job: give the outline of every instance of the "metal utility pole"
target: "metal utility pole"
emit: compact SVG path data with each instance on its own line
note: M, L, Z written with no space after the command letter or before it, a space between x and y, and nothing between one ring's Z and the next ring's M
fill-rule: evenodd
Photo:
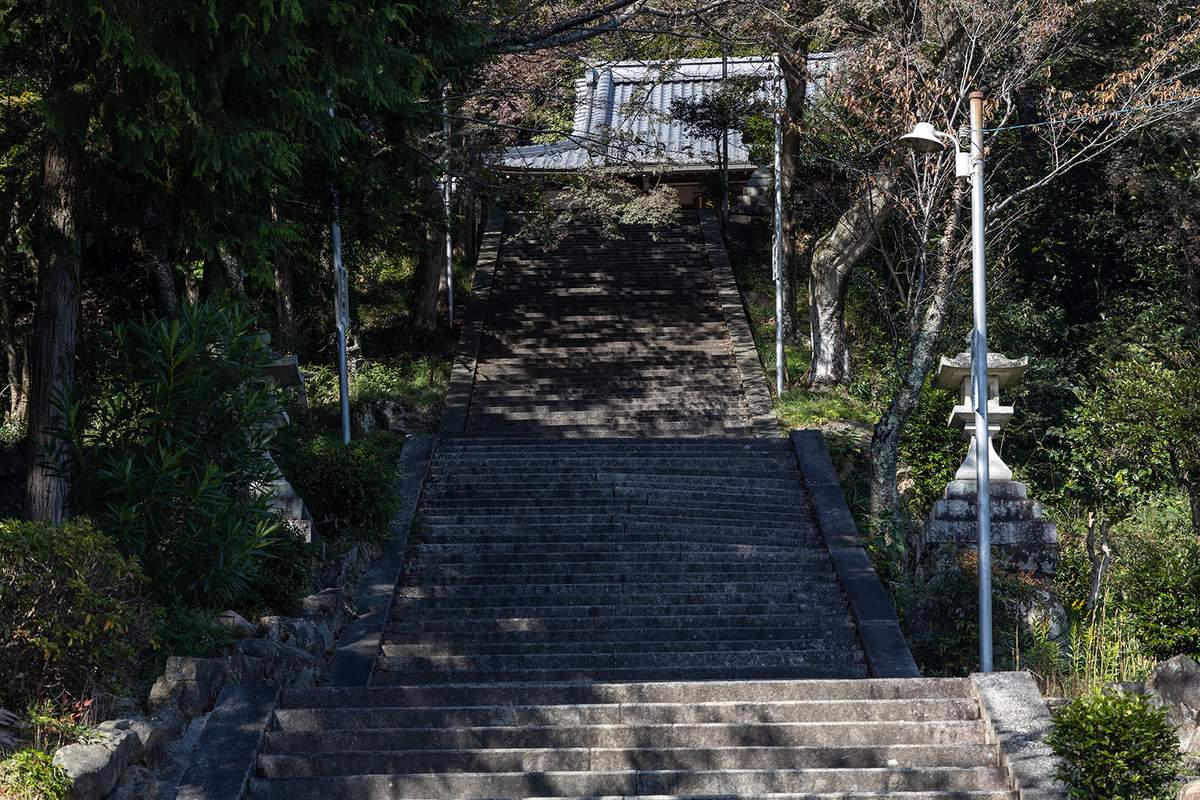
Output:
M774 217L773 268L775 283L775 310L776 396L780 397L784 389L785 363L783 329L784 301L783 270L783 190L782 183L783 111L785 99L782 95L782 84L778 76L782 76L782 65L777 63L776 94L776 108L774 117Z
M728 147L729 141L728 128L723 128L720 158L722 170L721 227L723 232L727 232L729 220L729 160ZM727 60L727 46L722 44L722 92L726 92L728 67Z
M347 445L351 442L347 360L347 330L349 323L348 300L348 279L346 271L343 267L341 253L341 237L339 219L339 200L336 186L331 186L333 204L331 230L335 287L335 317L337 333L337 359L342 426L343 443ZM331 119L335 116L331 90L327 88L327 98L329 98L329 115Z
M982 126L983 92L973 92L969 95L971 114L970 144L972 205L972 271L974 328L971 335L972 375L975 418L976 467L979 549L979 598L981 671L988 674L993 668L993 656L990 527L990 458L988 408L985 232L983 131Z
M445 248L448 318L448 327L453 331L455 318L454 311L453 245L451 215L453 184L450 165L451 153L451 128L450 119L446 112L445 99L450 91L448 83L443 86L443 128L446 150L441 189L446 220L445 231Z
M983 673L993 670L993 651L990 532L990 439L988 403L986 296L984 159L982 118L984 97L982 91L969 94L970 114L970 139L969 152L962 151L957 137L935 130L930 122L918 122L911 133L901 136L899 141L919 153L931 153L945 150L945 141L954 145L956 158L956 178L969 177L971 186L972 208L972 280L974 324L970 337L972 401L974 405L974 433L979 569L980 666Z
M348 301L348 275L342 264L341 249L341 236L338 215L338 198L336 188L333 194L334 199L332 229L332 239L335 288L335 312L337 331L337 364L338 368L343 444L351 443L347 360L347 329L349 324Z

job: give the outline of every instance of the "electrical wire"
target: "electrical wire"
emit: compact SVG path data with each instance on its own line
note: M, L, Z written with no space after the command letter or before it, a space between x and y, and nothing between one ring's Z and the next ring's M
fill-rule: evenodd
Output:
M1091 119L1127 114L1194 101L1200 100L1200 94L1170 101L1127 109L1110 111L1064 119L1018 125L980 129L984 133L1000 132L1004 131L1035 128L1052 125L1084 121Z

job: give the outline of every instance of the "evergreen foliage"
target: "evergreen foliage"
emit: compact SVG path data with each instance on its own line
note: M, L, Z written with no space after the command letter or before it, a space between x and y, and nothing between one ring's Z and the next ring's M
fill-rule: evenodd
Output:
M52 433L67 460L72 513L89 515L123 553L139 562L153 593L163 599L218 610L250 585L267 555L277 525L260 488L277 475L266 449L283 406L280 394L265 379L266 349L261 345L252 317L236 305L221 307L198 305L185 307L179 320L144 319L115 325L104 356L90 380L81 381L70 397L59 400L66 426Z
M1167 707L1151 708L1144 699L1136 696L1097 694L1075 700L1055 714L1052 730L1046 741L1065 762L1058 770L1057 779L1067 786L1068 796L1076 800L1107 798L1126 800L1168 800L1175 795L1175 779L1181 761L1173 726L1167 721Z
M144 598L145 579L136 561L119 553L108 538L84 518L57 525L9 520L0 521L0 677L0 705L19 708L38 691L54 695L64 693L72 697L90 696L93 692L113 689L116 681L131 680L138 655L148 645L155 611Z

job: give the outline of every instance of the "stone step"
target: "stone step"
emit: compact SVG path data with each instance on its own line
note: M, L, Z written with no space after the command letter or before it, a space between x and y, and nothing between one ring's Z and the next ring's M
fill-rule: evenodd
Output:
M634 424L621 427L609 425L575 425L539 426L535 424L496 425L469 427L465 434L470 436L479 435L502 436L506 433L516 438L536 434L542 435L549 439L582 440L591 437L615 437L622 436L648 438L679 435L679 426L657 428ZM743 425L716 425L698 421L688 428L698 436L713 438L744 435L752 429L748 421Z
M418 749L441 750L466 750L490 748L636 748L650 746L682 748L750 747L795 748L828 747L929 746L941 747L981 744L986 731L981 721L942 721L935 725L913 722L877 722L866 726L857 722L826 721L813 723L770 723L627 725L528 725L516 729L504 727L451 727L370 729L354 727L340 730L271 730L267 744L271 752L305 752L324 753Z
M697 652L620 652L591 654L570 652L508 655L389 656L385 649L378 662L378 668L389 671L409 672L419 670L482 670L518 674L522 671L621 670L643 670L642 674L662 668L671 669L741 667L797 667L850 664L862 659L861 651L849 648L827 650L815 648L800 650L759 650L755 649Z
M446 687L327 687L316 689L286 689L281 702L283 708L318 708L447 706L556 705L570 704L671 703L711 702L715 699L726 702L859 700L872 702L911 699L959 699L971 696L969 680L965 678L906 678L902 679L795 681L732 681L668 682L658 681L606 684L589 684L518 682Z
M839 650L848 651L855 647L854 632L848 629L840 636L826 634L805 638L794 636L776 639L745 638L730 640L707 639L702 641L680 640L647 640L632 642L611 642L579 641L583 637L573 636L566 641L552 640L542 643L526 643L498 644L490 643L468 644L397 643L389 637L383 643L382 654L391 658L450 658L474 661L479 658L499 658L556 655L589 657L648 654L676 655L702 653L747 652L778 652L815 653Z
M408 583L431 587L496 585L499 591L510 591L499 587L520 583L541 587L569 585L594 587L600 594L626 585L629 592L648 592L648 587L637 588L639 584L671 583L673 592L686 585L700 591L720 586L722 596L755 584L766 586L766 591L798 589L813 583L824 583L833 579L832 564L824 551L813 548L806 558L793 558L786 561L757 560L723 564L714 562L689 563L680 555L676 561L661 559L640 564L626 561L578 561L566 565L548 560L509 560L501 555L492 560L445 561L435 556L414 555L405 562L402 577ZM538 588L537 593L553 590Z
M810 581L814 575L832 579L832 564L821 550L810 550L788 553L786 559L765 557L761 554L749 554L755 558L695 558L681 553L661 554L638 561L617 553L589 558L582 558L565 555L554 558L518 558L493 550L490 558L460 559L446 560L435 553L421 552L414 549L406 560L403 574L410 581L432 582L483 581L493 578L507 580L515 578L545 582L579 581L579 576L587 576L587 582L601 583L646 582L662 579L675 580L705 578L705 582L727 582L748 574L770 576L773 581L786 580L788 576L804 575ZM653 577L639 577L638 573L651 573Z
M467 584L402 586L397 591L398 602L439 601L438 607L448 607L456 603L477 608L500 606L529 607L548 605L559 607L584 606L652 606L656 601L669 606L701 605L726 596L732 604L765 604L774 599L776 604L821 602L841 597L841 589L829 579L819 580L782 580L754 582L724 582L708 583L697 581L662 582L658 587L637 583L591 583L537 584L503 583L476 585Z
M491 405L486 409L474 408L469 412L468 423L478 425L527 424L534 427L568 426L595 423L600 426L619 429L640 426L663 430L685 429L699 422L718 428L745 427L745 404L738 402L727 407L684 403L660 410L647 406L636 408L621 408L618 404L611 407L578 406L564 410L520 410L520 406L511 404Z
M718 794L848 792L906 792L936 786L943 791L1008 790L1005 772L997 767L956 768L932 767L928 768L831 770L827 769L732 770L635 770L572 772L450 773L341 776L335 779L343 792L362 797L428 797L489 798L549 796L601 797L668 794L709 796ZM265 787L252 787L255 798L266 788L272 797L300 800L329 796L330 787L321 785L319 778L276 778Z
M789 500L803 496L799 493L798 475L786 475L748 479L713 479L708 476L681 476L669 479L656 475L603 472L595 473L595 485L590 482L581 486L577 477L564 477L524 481L518 476L506 481L502 476L475 478L468 481L447 479L442 472L426 483L422 496L430 499L457 496L539 496L549 493L571 493L582 497L619 496L622 492L657 496L664 493L691 496L714 496L722 500L750 495Z
M831 642L855 636L853 627L820 626L802 627L767 627L763 626L670 628L622 627L600 628L596 627L573 629L556 626L548 627L540 620L541 627L536 630L497 631L479 626L454 632L410 632L392 631L389 625L387 641L397 645L408 644L435 647L476 647L493 649L499 647L531 647L541 645L559 646L581 644L599 648L617 645L630 649L686 643L698 646L711 646L716 643L744 641L758 642L819 640Z
M483 593L492 590L509 597L522 585L529 587L525 594L543 594L576 590L603 593L611 587L619 587L617 591L639 590L644 592L659 583L688 588L748 583L758 578L771 584L784 584L794 591L811 590L818 585L835 580L832 563L815 561L800 567L789 565L772 568L750 565L741 570L681 569L658 565L651 569L620 571L579 569L575 570L550 570L541 564L524 570L518 566L504 565L494 569L470 569L438 563L407 566L402 573L402 579L407 586L419 586L421 591L458 590ZM428 596L451 596L436 593Z
M811 529L805 531L803 521L798 521L791 529L780 526L701 526L689 524L680 526L664 526L652 520L644 523L629 523L624 533L618 525L613 541L614 546L660 543L668 547L710 544L725 545L733 541L747 546L788 548L793 547L822 549L823 543ZM549 545L558 548L595 541L595 536L613 528L610 524L578 525L570 521L540 524L515 523L507 525L496 525L485 518L476 524L438 526L420 518L411 539L415 544L463 544L476 543L495 546L523 543Z
M699 437L742 436L750 429L746 420L710 418L699 415L690 418L685 415L666 420L653 418L625 419L618 415L610 415L592 422L575 421L545 422L534 420L506 420L501 414L486 418L472 412L468 420L468 435L515 436L527 436L534 433L551 438L556 436L579 437L593 436L602 437L627 436L633 437L676 436L683 431L693 432Z
M572 525L576 523L585 524L632 522L663 523L664 529L674 523L692 522L715 524L719 522L728 523L727 528L742 529L742 523L756 523L760 526L769 525L778 530L789 530L798 525L796 515L781 511L756 511L750 519L744 508L725 509L689 507L685 504L673 505L640 503L626 500L621 502L588 506L582 503L579 509L537 503L521 508L500 504L467 503L458 507L437 503L421 513L418 524L468 526L490 524L497 527L518 520L524 523Z
M394 663L387 659L379 659L376 672L372 673L372 685L476 683L490 681L509 682L520 679L538 682L574 681L583 682L611 682L644 680L649 673L665 681L682 680L791 679L789 680L866 678L868 674L867 664L861 662L826 664L688 666L675 667L661 665L613 668L595 667L541 669L524 667L510 671L487 669L422 670L405 663Z
M278 709L272 731L372 728L382 729L447 727L458 728L565 726L597 725L639 727L644 726L764 723L776 724L791 723L829 724L833 723L928 722L937 723L979 720L978 704L970 698L907 698L866 702L858 700L806 700L663 703L583 703L487 706L411 706Z
M575 638L575 632L606 631L640 631L642 637L653 637L660 631L686 631L699 636L708 631L720 632L734 626L750 631L767 631L793 625L798 629L814 626L830 629L851 625L844 604L801 604L785 607L758 607L749 605L740 607L704 606L674 608L663 606L617 609L601 606L584 608L583 615L568 609L514 608L473 613L415 614L412 609L400 607L391 609L387 628L389 635L444 633L509 633L517 631L543 631L557 635L566 631L565 642Z
M918 764L922 767L996 767L996 747L990 744L946 746L897 745L870 747L818 748L735 747L723 748L685 748L651 747L632 749L610 748L561 748L557 749L517 748L461 750L414 750L340 754L333 760L326 754L264 755L258 765L266 777L296 777L313 775L514 772L539 772L639 770L674 770L855 769L885 769L890 763Z
M615 535L621 532L613 525L596 530L597 535L613 535L612 541L598 542L594 540L574 541L561 544L522 542L492 544L474 543L409 543L408 559L461 564L485 562L501 557L522 563L596 563L634 559L636 563L684 560L694 563L762 560L783 563L802 563L823 558L810 550L784 546L725 543L663 542L623 542Z
M611 414L626 416L633 414L644 415L649 412L666 412L670 415L683 414L734 414L739 420L745 413L745 403L743 397L710 397L699 391L693 396L660 396L616 397L598 394L590 398L574 397L563 399L549 399L538 393L530 392L521 396L510 394L500 397L493 395L475 393L472 397L476 404L486 401L489 411L502 413L506 419L534 419L555 420L568 416Z

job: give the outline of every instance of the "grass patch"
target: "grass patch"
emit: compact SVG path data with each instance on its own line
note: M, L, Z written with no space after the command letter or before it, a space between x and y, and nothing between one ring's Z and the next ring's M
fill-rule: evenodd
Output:
M848 420L874 425L882 409L878 400L855 390L837 387L811 391L803 386L811 361L811 345L803 330L795 342L784 342L784 362L785 385L781 393L776 385L776 350L775 285L772 276L769 226L759 221L731 233L727 247L735 280L739 288L763 371L780 422L786 430L820 427L830 422ZM802 326L808 318L808 309L802 292L798 292L797 316Z

